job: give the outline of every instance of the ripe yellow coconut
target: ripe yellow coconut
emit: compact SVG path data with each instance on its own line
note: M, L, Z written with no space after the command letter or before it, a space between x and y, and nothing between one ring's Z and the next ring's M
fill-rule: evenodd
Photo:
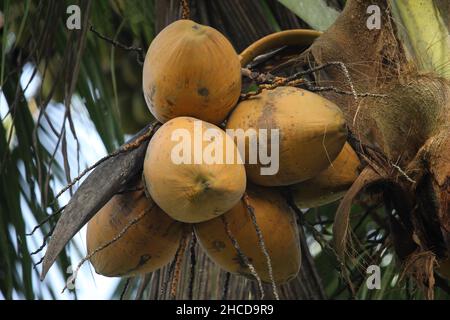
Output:
M360 163L359 159L356 153L348 143L346 143L338 156L327 169L321 172L313 178L292 186L293 197L297 206L301 208L310 208L325 205L336 201L342 197L358 176L358 170Z
M219 125L238 101L241 89L241 69L239 57L229 41L219 32L213 28L199 24L189 20L178 20L161 31L152 42L147 52L143 69L143 90L146 102L153 115L161 122L165 122L173 118L181 116L190 116Z
M262 281L270 282L267 260L261 248L255 228L252 222L251 217L242 199L236 206L221 217L194 225L194 229L202 248L206 251L207 255L222 268L229 272L244 275L252 278L250 270L240 257L227 234L225 220L232 235L237 241L241 250L249 259ZM299 271L301 263L301 253L296 222L295 214L278 191L256 186L250 186L247 191L250 205L254 208L255 217L263 236L266 248L271 259L274 279L276 283L284 283L294 278Z
M261 170L265 166L259 157L257 163L251 163L249 157L253 153L249 146L251 140L247 137L245 162L248 176L251 181L257 184L267 186L278 186L294 184L311 178L328 167L340 152L346 140L347 130L343 114L339 108L330 101L314 93L302 89L291 87L279 87L273 90L265 90L259 95L239 103L232 113L227 124L227 129L243 129L246 133L250 129L256 130L258 138L258 146L265 145L261 129L267 129L267 138L270 142L268 148L272 158L277 154L279 158L279 171L273 175L262 174ZM275 136L278 128L279 136L278 151Z
M126 229L122 236L115 242L94 254L90 260L96 272L105 276L132 276L155 271L170 262L174 257L183 235L183 224L170 218L151 200L146 198L144 190L115 195L88 223L86 240L88 254L116 238ZM139 220L130 226L128 225L135 220ZM144 214L143 218L139 219Z
M184 222L193 223L205 221L216 217L232 208L240 199L245 191L246 183L245 168L233 140L220 128L212 124L190 117L178 117L167 122L157 131L150 141L144 163L144 177L147 190L156 203L168 214L174 219ZM227 155L233 154L235 159L229 159Z

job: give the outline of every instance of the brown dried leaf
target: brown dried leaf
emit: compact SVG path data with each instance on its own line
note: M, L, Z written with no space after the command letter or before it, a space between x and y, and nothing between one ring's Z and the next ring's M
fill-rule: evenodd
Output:
M333 227L333 233L335 248L337 254L341 261L345 261L345 255L347 251L347 247L349 231L351 207L354 199L359 193L362 190L369 185L381 180L382 178L371 166L367 166L355 181L342 200L337 210Z
M68 242L95 214L111 197L126 186L129 181L136 177L142 170L144 158L148 143L148 141L144 141L140 146L127 152L118 154L102 163L91 173L81 185L69 202L57 223L52 237L49 243L43 262L41 280L44 279L48 271L64 247Z

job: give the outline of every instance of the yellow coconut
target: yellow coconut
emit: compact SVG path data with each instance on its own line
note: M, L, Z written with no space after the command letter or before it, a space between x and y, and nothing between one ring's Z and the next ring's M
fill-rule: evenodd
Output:
M166 122L156 133L152 138L148 147L144 164L144 176L147 189L150 195L161 208L173 218L180 221L192 223L205 221L214 218L230 209L237 203L244 193L246 185L245 169L233 140L220 128L212 124L190 117L179 117ZM227 155L233 153L235 159L227 159Z
M173 118L181 116L190 116L219 125L224 120L239 98L241 87L241 70L239 57L229 41L219 32L213 28L199 24L189 20L178 20L168 26L158 34L149 47L143 69L143 91L148 106L153 115L161 122L165 122Z
M294 184L311 178L328 167L340 152L346 140L347 130L343 114L339 108L330 101L314 93L302 89L291 87L279 87L273 90L266 90L257 96L244 101L240 102L231 115L227 124L227 129L242 129L249 134L249 129L254 129L259 137L263 137L261 129L266 129L269 143L268 149L271 156L278 155L279 161L279 171L272 175L264 173L260 170L265 166L258 159L258 163L252 164L249 157L252 153L248 143L252 140L247 137L245 162L248 176L251 181L257 184L267 186L277 186ZM277 131L279 135L279 151L277 147L277 139L272 140L272 133L275 138Z
M301 208L309 208L316 207L328 204L338 200L342 197L358 176L358 169L360 165L360 161L356 153L348 143L346 143L338 156L327 169L321 172L313 178L292 186L293 197L297 206Z
M260 278L265 282L270 282L267 260L261 248L256 231L246 206L242 199L235 207L221 217L205 222L194 225L195 232L202 247L210 258L226 271L252 277L249 269L239 255L227 234L225 220L232 235L237 241L242 252L247 256ZM270 257L275 282L284 283L295 277L299 271L301 263L301 252L295 215L278 191L256 186L250 186L247 191L250 205L254 208L257 223L262 233L267 250Z
M101 209L97 213L88 223L86 240L88 253L92 253L93 251L123 234L117 241L94 254L90 260L96 272L105 276L132 276L155 271L170 262L174 257L183 235L183 224L170 218L151 200L146 198L144 191L140 190L116 195ZM131 221L139 220L130 226Z

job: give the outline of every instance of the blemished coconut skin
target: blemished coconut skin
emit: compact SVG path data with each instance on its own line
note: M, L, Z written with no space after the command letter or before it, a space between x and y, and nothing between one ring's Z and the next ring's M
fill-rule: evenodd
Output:
M340 152L346 140L347 130L343 114L337 106L328 100L314 93L302 89L291 87L279 87L273 90L265 90L257 96L241 102L237 106L233 111L227 123L227 128L234 129L241 128L245 130L252 128L256 130L263 129L268 129L268 138L270 142L270 129L279 129L279 171L273 175L261 175L261 163L248 164L248 141L246 145L246 168L249 179L256 184L266 186L278 186L289 185L310 179L328 167Z
M154 271L169 263L174 257L183 235L183 224L170 218L150 199L146 198L144 191L140 190L116 195L88 222L86 239L88 254L117 237L122 231L133 219L137 219L143 212L147 211L143 218L134 224L115 242L94 254L89 260L98 274L111 277L133 276Z
M270 257L275 282L279 284L285 283L296 277L301 265L301 252L295 215L284 199L277 191L262 187L250 186L247 190L249 202L254 209L257 223L263 235L265 245ZM194 225L195 233L201 246L206 252L209 257L223 269L229 272L243 275L252 278L250 271L239 256L229 237L222 216L212 220ZM266 258L261 249L255 228L252 222L251 217L242 199L233 209L223 215L233 236L237 241L241 250L249 259L262 281L269 283L271 282Z
M218 31L213 28L199 24L189 20L178 20L168 26L159 33L152 42L146 55L143 70L143 91L147 105L156 119L163 123L173 118L181 116L191 116L215 124L220 124L236 104L241 92L241 69L239 57L230 42Z
M321 172L313 178L292 186L291 188L296 205L301 208L310 208L322 206L331 203L340 199L357 178L359 173L360 161L356 153L348 143L345 143L344 147L337 157L328 168Z
M244 165L240 159L239 153L232 139L220 128L212 124L190 117L178 117L167 122L155 133L149 144L144 162L144 179L147 190L156 203L169 215L174 219L184 222L193 223L205 221L216 217L231 209L241 199L246 187L246 177ZM201 142L201 149L195 151L195 123L201 124L202 134L208 129L212 129L219 134L223 142L223 156L218 163L208 163L204 161L195 164L194 154L201 155L213 140ZM188 163L177 163L173 161L172 152L177 153L175 148L181 144L181 140L172 140L172 135L179 129L183 130L191 135L188 142L191 146L191 157ZM234 161L227 163L226 158L226 146L231 146L232 151L236 156Z

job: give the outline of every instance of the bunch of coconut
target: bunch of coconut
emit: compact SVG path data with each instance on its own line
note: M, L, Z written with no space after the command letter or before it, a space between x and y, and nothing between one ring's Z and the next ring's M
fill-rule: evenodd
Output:
M241 99L241 59L225 36L213 28L187 20L179 20L166 27L152 42L147 53L143 69L143 91L148 108L156 119L162 124L150 140L144 162L142 180L136 181L137 189L113 197L88 224L87 243L89 253L116 236L129 224L129 229L121 238L91 258L96 272L108 276L127 276L154 271L172 261L185 234L193 230L201 246L210 258L226 271L243 275L253 279L256 273L263 282L284 283L296 277L301 265L301 252L295 213L284 196L286 189L291 190L297 206L307 208L323 205L338 200L356 178L359 159L347 141L347 130L343 114L335 104L314 93L300 88L283 86L262 92L247 99Z

